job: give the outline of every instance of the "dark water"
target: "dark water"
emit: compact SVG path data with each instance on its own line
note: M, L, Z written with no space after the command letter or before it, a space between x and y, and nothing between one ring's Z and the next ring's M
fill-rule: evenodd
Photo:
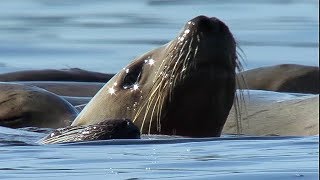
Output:
M22 69L65 68L74 67L110 73L116 72L137 56L172 39L189 19L201 14L218 17L228 25L237 39L244 53L246 69L283 63L295 63L309 65L318 65L319 29L318 13L319 3L315 0L227 0L223 1L213 0L192 1L188 0L142 0L138 1L126 0L91 1L79 0L12 0L0 2L0 73ZM195 139L183 139L175 137L157 136L149 136L142 140L121 140L61 145L39 146L35 142L45 134L21 130L16 130L0 127L0 179L101 179L249 179L318 179L319 136L303 137L245 137L225 136L221 138ZM257 91L272 101L279 100L278 96ZM288 94L287 98L294 98Z

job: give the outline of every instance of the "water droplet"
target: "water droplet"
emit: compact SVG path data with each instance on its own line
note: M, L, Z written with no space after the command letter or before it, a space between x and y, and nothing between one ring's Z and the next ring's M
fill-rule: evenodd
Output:
M111 94L115 94L116 91L115 90L112 86L111 88L109 88L108 92Z
M139 86L138 84L134 84L133 86L133 90L138 90Z
M83 135L88 134L89 134L89 131L84 131L80 134L85 134Z
M152 59L149 59L148 64L150 65L152 65L156 62Z

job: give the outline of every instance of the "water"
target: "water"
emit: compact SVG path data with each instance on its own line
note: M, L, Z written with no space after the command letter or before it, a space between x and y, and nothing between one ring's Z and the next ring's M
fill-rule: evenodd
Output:
M138 1L126 0L93 1L65 0L11 0L1 2L0 21L0 65L1 71L10 71L20 69L58 68L78 67L86 69L110 73L116 72L125 66L133 58L174 38L185 23L192 18L201 14L218 17L228 25L235 36L245 54L246 68L251 68L282 63L293 63L313 65L318 65L318 35L319 29L318 12L319 6L317 0L287 0L283 1L271 0L245 0L241 1L229 0L220 1L212 0L193 1L189 0L180 1L174 0L142 0Z
M107 179L168 179L317 179L318 175L318 137L238 137L226 136L222 138L192 139L186 139L166 137L151 137L141 140L124 140L78 143L62 145L33 146L16 143L0 146L1 157L0 164L1 177L5 179L55 179L59 178L84 179L90 178Z
M0 73L26 69L62 68L77 67L89 70L111 73L116 72L137 56L172 39L189 19L201 14L218 17L229 26L244 53L246 69L283 63L294 63L318 66L318 52L319 26L318 15L319 3L315 0L245 0L241 1L229 0L222 1L212 0L193 1L189 0L142 0L138 1L126 0L92 1L76 0L12 0L0 2ZM59 145L40 146L34 143L45 134L23 130L16 130L0 127L0 179L59 179L63 178L76 179L135 179L300 179L318 179L318 152L319 136L301 137L238 137L226 135L222 138L190 139L162 136L148 136L141 140L121 140ZM257 91L256 93L262 93L261 98L271 101L279 100L280 95ZM298 98L299 95L287 94L281 98Z

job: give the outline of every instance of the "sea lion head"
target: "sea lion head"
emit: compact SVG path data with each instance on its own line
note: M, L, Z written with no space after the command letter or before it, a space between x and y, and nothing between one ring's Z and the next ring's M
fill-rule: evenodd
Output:
M131 63L112 78L94 97L75 120L71 125L88 125L98 123L105 119L112 118L116 119L123 118L131 119L140 129L142 133L178 135L197 137L214 136L219 136L233 103L235 91L235 71L237 64L236 43L229 29L223 22L216 18L211 18L204 16L199 16L186 23L176 38L168 43L137 58Z

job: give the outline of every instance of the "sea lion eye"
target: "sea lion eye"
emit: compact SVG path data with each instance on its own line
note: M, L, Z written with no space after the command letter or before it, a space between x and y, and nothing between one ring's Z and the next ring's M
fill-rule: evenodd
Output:
M127 74L126 75L124 78L123 83L123 87L124 89L128 89L133 88L136 83L137 85L141 77L142 70L142 66L138 66L138 67L130 69L127 69L125 70Z

